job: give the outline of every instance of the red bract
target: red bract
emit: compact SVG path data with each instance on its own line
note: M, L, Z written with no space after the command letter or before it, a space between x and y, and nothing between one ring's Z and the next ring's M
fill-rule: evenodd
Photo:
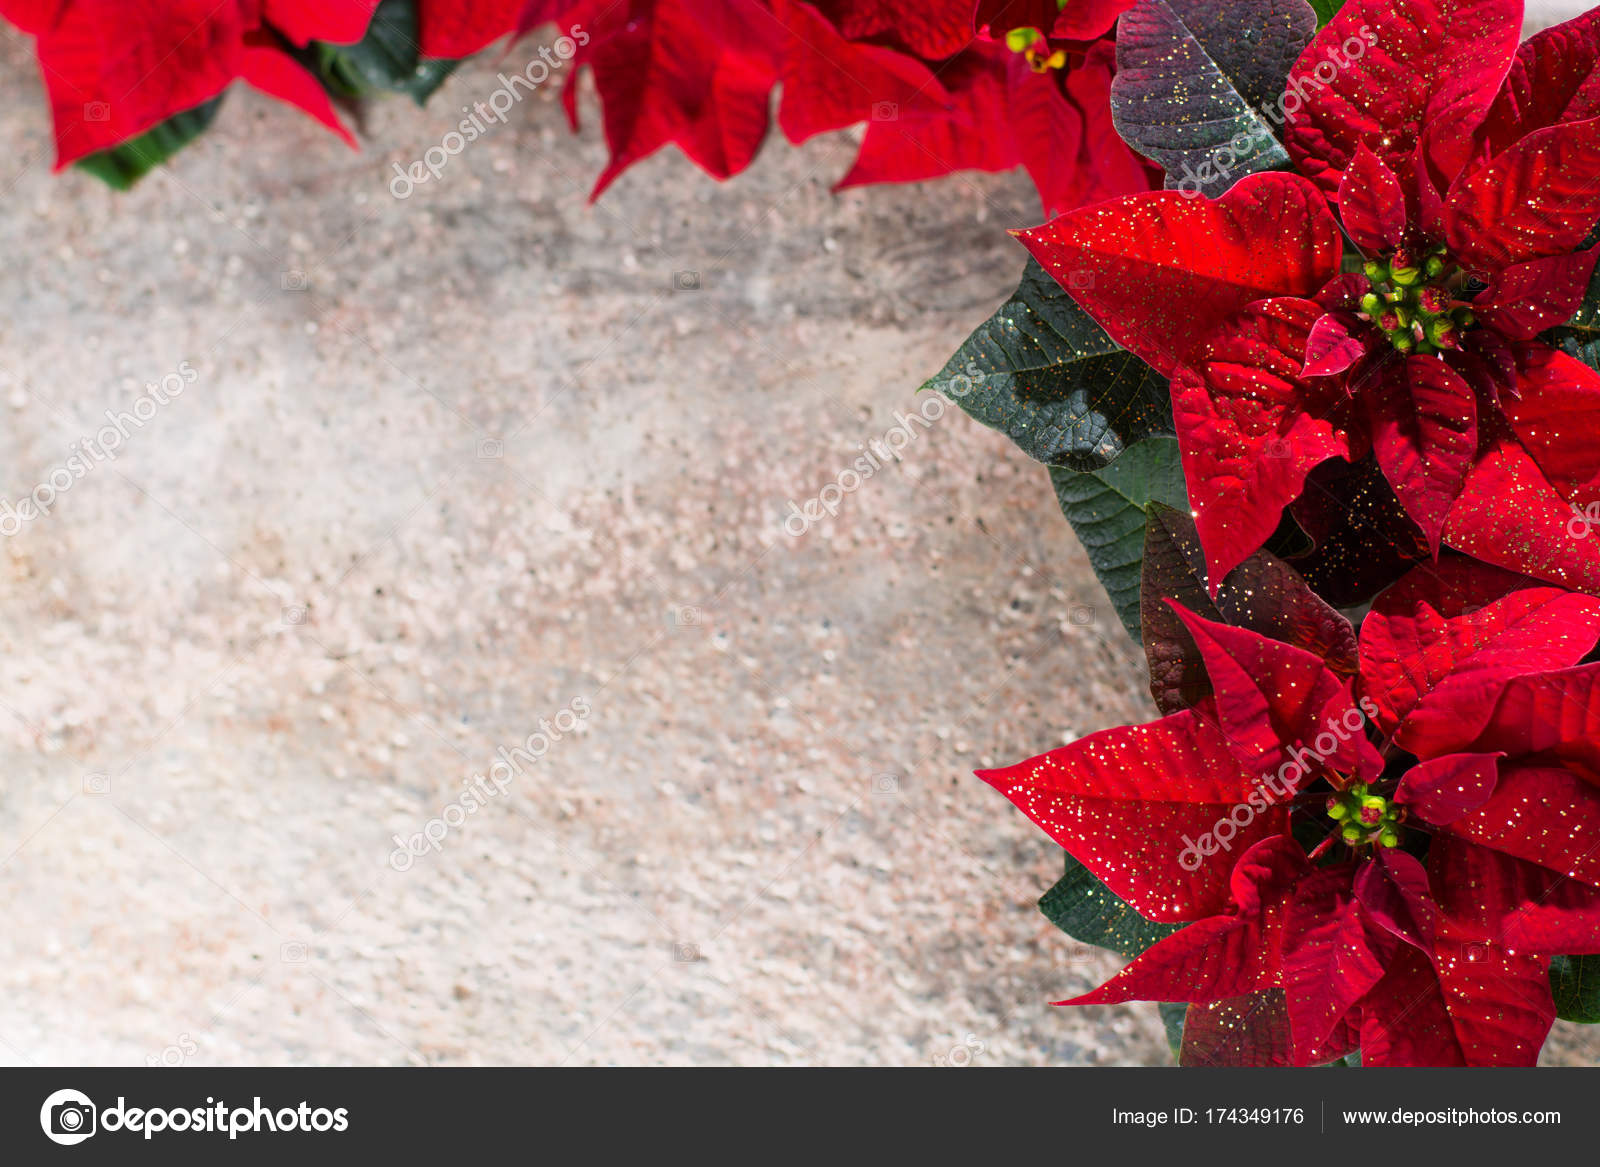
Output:
M37 38L37 53L54 117L58 170L89 154L118 145L178 113L204 104L237 79L299 107L354 145L354 140L340 123L323 88L282 47L285 41L304 46L311 39L348 44L361 38L378 0L343 0L325 5L297 0L83 0L0 0L0 15Z
M1577 665L1600 636L1600 601L1468 561L1447 557L1437 568L1419 568L1381 596L1361 629L1361 669L1353 689L1311 652L1179 610L1217 696L1146 726L1108 730L1011 768L981 774L1132 906L1153 920L1190 921L1096 990L1064 1004L1095 1004L1144 999L1209 1003L1280 992L1288 1027L1270 1024L1242 1047L1272 1064L1313 1064L1359 1048L1369 1065L1532 1065L1554 1016L1547 974L1551 955L1600 952L1600 712L1600 665ZM1192 1060L1222 1057L1186 1044Z
M1569 318L1582 300L1599 250L1579 250L1600 215L1600 48L1594 15L1541 34L1516 51L1522 6L1510 0L1394 4L1389 0L1351 0L1306 49L1288 80L1286 145L1304 177L1276 173L1246 177L1220 198L1182 203L1175 194L1140 194L1078 211L1020 235L1030 249L1117 340L1172 378L1174 414L1197 525L1214 582L1269 538L1319 462L1372 456L1435 556L1442 541L1493 563L1575 587L1600 588L1600 543L1567 534L1573 510L1600 500L1600 477L1589 454L1600 418L1600 375L1533 337ZM1366 259L1362 272L1341 275L1342 246L1327 200Z
M985 39L975 35L971 0L938 0L925 6L874 0L630 0L535 0L521 18L524 31L545 22L582 26L592 38L574 61L593 68L612 158L593 191L597 196L627 167L665 145L675 144L711 175L724 179L747 167L766 136L771 88L782 83L778 125L791 143L864 122L866 127L858 158L839 186L920 180L966 169L997 171L1021 165L1028 170L1047 209L1056 210L1150 186L1154 175L1116 136L1107 105L1113 58L1104 37L1127 2L1115 0L1059 10L1049 36ZM563 96L576 127L576 70Z

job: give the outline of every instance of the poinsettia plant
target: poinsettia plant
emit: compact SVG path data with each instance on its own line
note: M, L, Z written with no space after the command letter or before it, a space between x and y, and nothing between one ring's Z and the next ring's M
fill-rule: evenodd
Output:
M578 129L577 78L589 71L598 92L610 161L595 183L595 196L638 160L671 143L718 180L747 168L768 135L773 92L781 86L777 125L789 142L864 124L860 151L839 186L922 180L961 170L999 171L1025 166L1049 213L1152 186L1160 172L1116 136L1107 102L1115 62L1109 33L1130 0L489 0L225 0L220 4L165 0L133 4L94 0L0 0L0 15L37 39L37 56L54 118L58 169L75 162L124 187L207 128L226 89L237 80L298 107L355 146L339 107L388 91L426 100L462 58L549 24L572 34L562 95L573 129Z
M1141 1L1120 17L1110 112L1124 141L1164 170L1164 189L1101 200L1015 233L1031 256L1020 288L929 383L1042 462L1128 633L1143 644L1160 721L1093 734L1057 751L982 775L1067 851L1067 874L1040 905L1063 930L1136 959L1106 985L1063 1004L1161 1001L1185 1064L1533 1065L1555 1018L1600 1022L1600 1000L1588 986L1600 963L1600 713L1591 712L1600 626L1600 462L1592 453L1600 415L1596 225L1600 220L1600 11L1520 41L1523 11L1517 0Z

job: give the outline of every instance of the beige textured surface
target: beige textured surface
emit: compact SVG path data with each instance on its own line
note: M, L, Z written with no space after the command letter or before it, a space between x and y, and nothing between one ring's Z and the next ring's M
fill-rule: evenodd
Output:
M0 346L0 494L15 500L152 382L188 363L196 380L0 550L0 903L0 1060L21 1063L1142 1063L1166 1059L1153 1006L1062 1012L1045 1004L1108 976L1116 960L1070 945L1031 906L1057 870L1052 847L969 772L1147 712L1140 668L1034 467L999 437L949 413L801 539L781 533L786 500L810 497L917 403L912 389L1011 287L1021 260L1002 230L1036 216L1020 176L829 195L848 153L841 140L770 151L738 183L718 188L671 155L640 165L596 208L582 197L603 156L595 133L567 139L554 103L537 101L403 204L388 196L389 163L412 159L493 84L491 64L469 65L426 113L395 100L377 110L363 155L352 155L286 109L235 93L211 136L126 198L49 170L46 122L32 66L13 44L0 71L5 198ZM592 714L408 871L390 867L391 835L419 832L471 778L578 697ZM682 270L700 272L700 290L674 290Z

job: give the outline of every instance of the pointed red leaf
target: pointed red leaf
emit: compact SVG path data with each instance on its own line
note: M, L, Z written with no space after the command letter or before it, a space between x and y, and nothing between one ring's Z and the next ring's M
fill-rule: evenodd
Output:
M1436 555L1446 518L1463 486L1477 448L1476 396L1470 385L1445 362L1416 354L1401 361L1389 361L1367 385L1364 400L1368 409L1374 455L1396 494Z
M561 18L570 20L576 13L556 9L574 9L574 4L531 5L528 0L420 0L418 7L418 32L421 51L425 56L444 59L459 59L475 54L509 33ZM579 23L586 28L593 27L588 14L580 14Z
M1396 790L1395 800L1404 804L1426 822L1437 825L1446 825L1483 805L1493 792L1497 779L1497 760L1504 755L1497 753L1457 753L1437 756L1420 762L1404 774Z
M1519 677L1506 683L1489 718L1482 724L1472 748L1501 751L1512 757L1543 756L1557 760L1593 785L1600 786L1600 664L1589 664Z
M1357 147L1339 183L1338 198L1341 219L1352 240L1367 253L1373 255L1398 248L1403 241L1406 225L1405 199L1398 176L1362 141Z
M313 39L335 44L352 44L361 41L380 0L263 0L263 19L298 47L304 47ZM508 20L502 30L509 29L513 20Z
M920 181L960 170L1003 171L1022 163L1013 134L996 128L1007 124L1007 49L988 46L965 52L942 67L939 76L949 100L937 110L927 110L920 102L908 110L895 110L896 116L867 121L860 150L850 171L837 184L840 189L869 183Z
M1286 144L1299 169L1333 194L1362 143L1392 165L1416 146L1419 126L1448 127L1438 138L1432 164L1450 178L1464 161L1474 123L1495 94L1520 38L1522 7L1518 0L1412 0L1400 6L1389 0L1347 0L1335 18L1312 40L1290 74L1287 94L1299 99L1290 110Z
M714 178L726 179L750 164L767 133L769 97L780 71L786 31L756 0L627 0L602 7L595 1L596 24L586 27L592 39L575 62L589 64L603 99L603 118L610 159L590 197L597 197L629 166L670 142Z
M1210 915L1159 941L1097 990L1057 1004L1070 1005L1107 1004L1133 1000L1213 1001L1240 996L1276 983L1284 912L1294 883L1307 870L1303 852L1291 839L1281 836L1261 841L1242 856L1233 871L1229 889L1232 904L1227 914Z
M1352 702L1348 684L1331 672L1320 656L1245 629L1208 621L1174 603L1174 609L1193 638L1202 657L1216 694L1213 707L1222 733L1242 768L1253 773L1275 770L1284 789L1273 793L1282 798L1316 776L1303 765L1308 756L1338 771L1375 779L1383 765L1364 736L1365 716Z
M1150 920L1196 920L1220 911L1227 898L1230 857L1283 830L1287 813L1257 794L1260 811L1249 804L1258 778L1242 770L1223 736L1202 713L1191 709L1146 725L1107 729L1020 764L978 773L1115 892ZM1208 832L1216 842L1204 856L1195 846Z
M1434 567L1419 567L1378 599L1361 626L1361 692L1375 702L1377 725L1408 750L1422 757L1434 756L1472 742L1491 715L1496 698L1511 680L1526 673L1562 668L1580 660L1600 637L1600 599L1549 587L1522 587L1490 600L1496 588L1515 587L1518 578L1486 566L1451 558Z
M1541 30L1522 44L1483 124L1490 154L1497 154L1533 130L1561 122L1581 120L1600 114L1600 78L1595 71L1600 62L1600 12L1592 10L1560 25Z
M1572 504L1584 510L1600 499L1600 459L1595 458L1595 436L1600 434L1600 374L1584 363L1540 343L1528 343L1515 347L1516 370L1515 393L1502 400L1502 410L1523 446L1554 490Z
M1502 434L1492 437L1470 473L1446 523L1443 542L1475 558L1577 590L1600 593L1600 531L1591 531L1582 511L1553 487L1528 452L1512 437Z
M1153 192L1109 201L1066 214L1039 228L1016 233L1032 254L1122 345L1168 375L1220 325L1246 305L1268 296L1310 296L1338 271L1342 251L1336 224L1317 191L1300 178L1279 173L1247 175L1219 199L1188 198L1177 192Z
M1329 312L1316 320L1307 337L1305 344L1305 363L1300 375L1306 377L1330 376L1345 372L1368 352L1373 330L1348 312Z
M1322 1044L1361 997L1382 979L1396 947L1395 938L1376 926L1358 902L1351 883L1356 872L1347 864L1317 871L1298 883L1286 917L1282 949L1282 981L1296 1047Z
M778 115L779 126L790 142L801 143L815 135L863 122L940 115L949 96L927 65L895 49L847 40L811 5L793 0L777 0L773 11L793 36L782 66L782 97Z
M1214 589L1232 568L1261 546L1279 525L1283 509L1301 494L1308 472L1324 460L1351 455L1341 403L1342 386L1309 382L1301 375L1308 332L1322 310L1309 300L1273 299L1253 305L1201 343L1174 376L1171 387L1174 419L1197 529L1206 552L1209 576Z
M56 135L57 171L89 154L118 145L174 115L216 97L239 73L243 36L248 26L235 0L175 0L159 3L149 0L80 0L63 6L56 22L38 38L37 54L51 103Z
M1354 894L1368 920L1396 938L1423 951L1432 952L1437 921L1437 908L1430 894L1428 873L1417 859L1404 851L1380 848L1371 859L1359 865L1354 880Z
M932 62L953 56L973 43L975 36L972 0L929 0L925 3L908 4L901 0L819 0L817 7L832 23L843 37L853 41L891 41L926 61Z
M1452 185L1443 211L1446 239L1455 258L1468 265L1492 269L1576 250L1600 217L1600 118L1549 126L1529 134L1483 165L1464 174Z
M279 48L261 45L253 36L240 56L240 76L246 83L266 94L295 106L337 134L352 149L357 148L357 141L337 116L327 92L315 76Z
M1546 328L1565 323L1579 307L1585 295L1600 249L1591 249L1512 264L1494 274L1489 288L1472 301L1472 311L1487 328L1510 340L1528 339Z
M1552 870L1446 834L1440 834L1430 845L1428 860L1431 883L1437 890L1440 909L1511 950L1550 955L1590 954L1600 951L1600 889Z
M1595 886L1600 886L1600 790L1565 769L1550 765L1515 765L1502 762L1495 791L1484 805L1448 826L1449 833Z

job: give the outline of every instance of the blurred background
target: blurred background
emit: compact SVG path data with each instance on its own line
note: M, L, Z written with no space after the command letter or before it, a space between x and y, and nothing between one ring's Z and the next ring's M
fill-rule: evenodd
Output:
M1155 1006L1053 1010L1115 971L1118 958L1071 942L1033 908L1060 871L1059 851L970 771L1036 753L1106 725L1150 717L1141 657L1120 629L1035 464L952 409L923 427L915 389L1014 286L1023 256L1004 231L1040 217L1023 174L829 193L852 151L844 136L766 150L750 173L719 187L671 152L633 168L596 206L585 197L605 154L595 125L570 138L552 92L541 93L402 201L389 180L497 84L495 53L464 65L424 112L395 99L373 108L358 155L288 109L237 90L212 131L125 196L75 172L52 177L48 118L28 44L8 29L0 40L0 180L6 314L0 318L0 499L63 483L47 515L0 522L0 903L0 1064L1168 1064ZM915 437L806 530L784 520L898 426ZM1600 1045L1559 1022L1546 1060L1592 1062ZM1580 9L1539 5L1536 23Z

